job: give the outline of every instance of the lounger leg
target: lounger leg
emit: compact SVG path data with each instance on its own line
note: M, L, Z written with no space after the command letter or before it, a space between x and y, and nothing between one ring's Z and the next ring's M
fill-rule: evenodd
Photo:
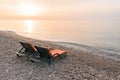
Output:
M62 59L64 58L60 55L58 56Z
M21 52L24 48L21 48L19 51L20 54Z
M18 54L15 55L19 58L21 56Z
M48 61L48 65L51 66L52 62L52 60L50 58Z
M36 52L34 53L33 54L33 58L36 58L38 55L38 53Z
M64 54L63 57L66 58L67 56L68 55Z
M52 57L52 58L48 60L48 64L49 66L54 65L54 57Z

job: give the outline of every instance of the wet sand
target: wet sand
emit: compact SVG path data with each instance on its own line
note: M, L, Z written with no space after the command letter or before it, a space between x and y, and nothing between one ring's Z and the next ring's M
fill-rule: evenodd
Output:
M59 43L48 41L37 40L24 37L16 34L16 33L8 31L0 31L0 79L3 80L120 80L120 62L113 59L102 56L93 53L95 53L94 51L84 50L82 48L88 47L90 46L79 45L75 44L67 45L71 43L67 43L65 42L63 43L59 42ZM46 64L32 63L26 57L18 58L16 56L16 52L18 52L21 48L22 47L19 43L19 41L28 42L32 43L33 45L40 46L45 46L50 47L56 49L61 49L67 51L67 58L60 60L56 59L55 62L55 64L51 66L51 67ZM103 53L104 55L104 52L100 52ZM75 47L76 45L77 47L77 48Z

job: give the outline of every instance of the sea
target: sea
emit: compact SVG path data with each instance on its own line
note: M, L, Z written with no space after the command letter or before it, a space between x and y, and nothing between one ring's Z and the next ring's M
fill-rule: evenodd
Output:
M46 40L60 42L69 42L73 43L86 45L100 48L107 49L115 51L119 54L120 50L120 22L118 21L106 20L108 21L98 20L0 20L0 30L11 31L13 31L20 35L31 38L43 40Z

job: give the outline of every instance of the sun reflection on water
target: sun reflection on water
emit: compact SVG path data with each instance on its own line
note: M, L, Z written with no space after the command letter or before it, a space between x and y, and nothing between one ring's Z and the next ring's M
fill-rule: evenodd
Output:
M34 21L32 20L26 20L25 23L27 28L27 32L30 33L34 32L33 31L33 29Z

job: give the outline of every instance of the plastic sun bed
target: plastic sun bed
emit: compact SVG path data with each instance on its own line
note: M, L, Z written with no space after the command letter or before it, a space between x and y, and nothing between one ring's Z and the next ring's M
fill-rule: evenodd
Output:
M47 62L50 66L53 60L54 62L54 60L56 57L60 57L62 59L67 56L66 55L67 52L62 50L57 49L51 50L51 48L45 47L41 47L35 46L29 43L21 42L19 43L23 46L22 47L17 54L17 57L24 56L28 57L29 59L30 57L31 62Z
M38 53L36 48L31 44L29 43L21 42L19 43L23 46L22 47L17 54L17 57L24 56L30 57L30 56L35 58L39 53Z
M49 65L51 65L51 62L55 60L54 59L57 57L60 57L62 59L67 56L66 55L67 52L63 50L56 49L52 50L47 48L35 46L35 47L40 54L41 60L44 61L48 62ZM32 58L31 61L33 62L36 61L34 62L39 62L39 60L35 59Z

